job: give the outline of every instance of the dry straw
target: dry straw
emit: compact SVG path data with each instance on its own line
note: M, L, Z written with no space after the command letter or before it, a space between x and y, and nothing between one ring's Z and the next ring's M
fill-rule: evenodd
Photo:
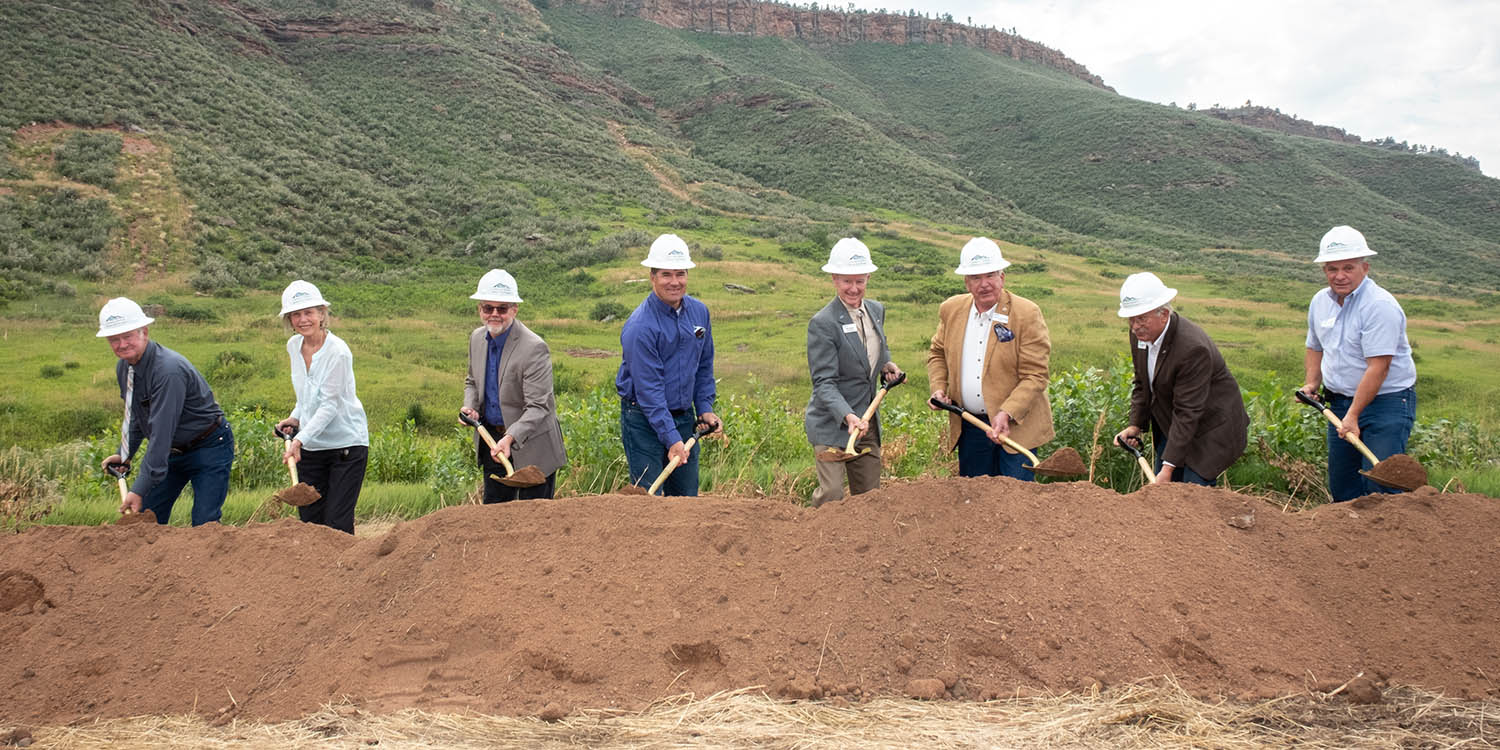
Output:
M1352 705L1339 696L1313 693L1258 702L1206 701L1192 697L1173 680L1163 679L1096 692L982 702L927 702L884 698L853 706L839 702L792 702L768 698L756 688L719 693L699 700L685 695L662 700L639 712L591 709L576 710L559 721L466 714L441 714L412 709L385 715L370 714L350 705L331 705L301 720L272 724L235 720L217 728L198 717L148 717L33 730L38 747L73 748L414 748L827 748L896 749L917 748L1215 748L1225 750L1295 746L1299 748L1500 748L1500 703L1455 700L1412 688L1388 689L1379 705Z

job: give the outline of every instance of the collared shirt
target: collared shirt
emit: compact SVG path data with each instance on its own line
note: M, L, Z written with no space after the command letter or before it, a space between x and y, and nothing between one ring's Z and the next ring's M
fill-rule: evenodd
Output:
M204 378L182 355L151 340L136 365L132 398L127 460L136 452L143 440L149 440L145 454L141 460L131 491L143 496L165 478L172 449L184 447L222 421L224 416ZM126 373L131 365L120 359L117 363L117 379L123 400L126 390Z
M513 326L509 326L498 336L494 336L486 330L487 354L485 370L483 417L486 424L497 426L504 426L504 420L500 404L498 376L498 370L504 347Z
M1146 344L1147 354L1148 388L1154 388L1154 378L1157 367L1157 362L1161 347L1171 323L1171 319L1169 315L1168 321L1154 341Z
M1161 347L1171 323L1170 315L1168 321L1154 341L1149 343L1137 341L1138 345L1144 345L1147 353L1148 390L1154 388L1154 378ZM1176 467L1173 463L1163 460L1162 465Z
M1392 356L1390 368L1378 392L1384 395L1414 386L1416 378L1415 367L1406 333L1406 317L1400 305L1391 294L1367 278L1339 304L1331 289L1326 287L1314 296L1309 306L1307 349L1323 352L1321 371L1324 386L1331 391L1352 397L1368 365L1367 357Z
M979 311L971 304L963 341L963 350L961 362L961 404L967 410L977 414L987 414L982 389L984 365L988 345L993 334L993 324L997 318L995 305L984 311Z
M369 445L367 418L361 402L357 398L351 351L343 340L329 332L321 349L313 354L311 368L307 367L301 353L303 336L297 333L288 339L287 348L291 363L291 378L297 402L290 416L300 421L297 438L306 450L327 450Z
M621 332L622 362L616 380L617 393L623 400L635 402L645 414L650 425L665 447L681 441L670 411L692 408L698 414L712 411L716 395L713 371L714 346L708 308L701 302L685 294L679 307L675 310L653 293L648 294L627 320Z
M846 310L857 329L858 336L865 348L866 357L872 373L879 359L880 345L880 338L876 331L867 306L861 301L860 305L854 307L844 304Z

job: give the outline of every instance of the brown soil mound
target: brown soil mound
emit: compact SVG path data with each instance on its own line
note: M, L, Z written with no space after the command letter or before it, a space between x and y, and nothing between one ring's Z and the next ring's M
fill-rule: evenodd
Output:
M350 699L375 712L405 707L532 715L547 706L637 708L663 696L757 686L785 697L903 695L917 680L961 698L1106 685L1170 673L1196 694L1273 695L1340 683L1358 674L1493 699L1500 676L1500 500L1474 495L1383 495L1293 515L1235 493L1180 484L1149 486L1127 497L1083 483L1028 484L1006 479L951 479L892 485L814 511L772 500L606 496L448 508L366 540L290 520L244 528L50 527L0 539L5 608L0 611L0 722L57 723L81 718L173 713L269 719L301 716L330 700Z

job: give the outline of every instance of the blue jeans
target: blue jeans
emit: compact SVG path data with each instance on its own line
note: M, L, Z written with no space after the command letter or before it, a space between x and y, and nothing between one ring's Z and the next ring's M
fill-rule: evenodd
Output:
M1203 486L1217 486L1216 478L1205 478L1189 467L1184 464L1175 467L1173 474L1172 481L1190 483ZM1166 430L1158 430L1153 421L1153 440L1155 455L1154 467L1158 473L1162 467L1162 459L1168 438Z
M167 475L142 498L142 510L152 510L159 524L167 524L174 504L185 485L191 481L193 489L192 527L219 521L229 485L231 467L234 457L234 439L230 425L226 422L196 448L186 453L169 456Z
M1019 453L1012 454L1007 452L1004 447L991 441L985 432L964 420L957 445L960 476L967 477L992 476L1005 476L1025 481L1035 481L1032 471L1021 468L1027 461L1026 457Z
M1407 443L1414 424L1417 399L1413 388L1379 395L1368 404L1359 416L1360 439L1379 460L1406 451ZM1334 502L1341 502L1376 493L1399 493L1403 490L1380 485L1360 475L1359 471L1371 468L1358 450L1346 440L1338 437L1336 429L1330 424L1327 433L1329 460L1329 490ZM1327 403L1334 414L1342 419L1352 402L1352 398L1330 393Z
M621 410L621 435L628 466L630 483L649 488L667 465L667 445L663 445L638 405L622 399ZM698 463L699 449L696 442L689 453L689 460L675 469L661 486L662 496L697 496L699 480ZM697 417L690 411L674 418L675 428L684 442L693 435Z

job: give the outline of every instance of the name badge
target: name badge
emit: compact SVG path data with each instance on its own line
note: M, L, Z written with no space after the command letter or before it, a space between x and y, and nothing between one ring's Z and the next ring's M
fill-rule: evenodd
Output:
M1136 345L1139 350L1146 350L1149 348L1149 344L1146 342L1138 340Z
M1009 320L1008 315L1004 314L997 314L999 313L993 315L993 320L1003 324L1008 324Z
M846 323L848 324L843 324L842 329L844 333L856 333L857 329L856 325L852 323Z

